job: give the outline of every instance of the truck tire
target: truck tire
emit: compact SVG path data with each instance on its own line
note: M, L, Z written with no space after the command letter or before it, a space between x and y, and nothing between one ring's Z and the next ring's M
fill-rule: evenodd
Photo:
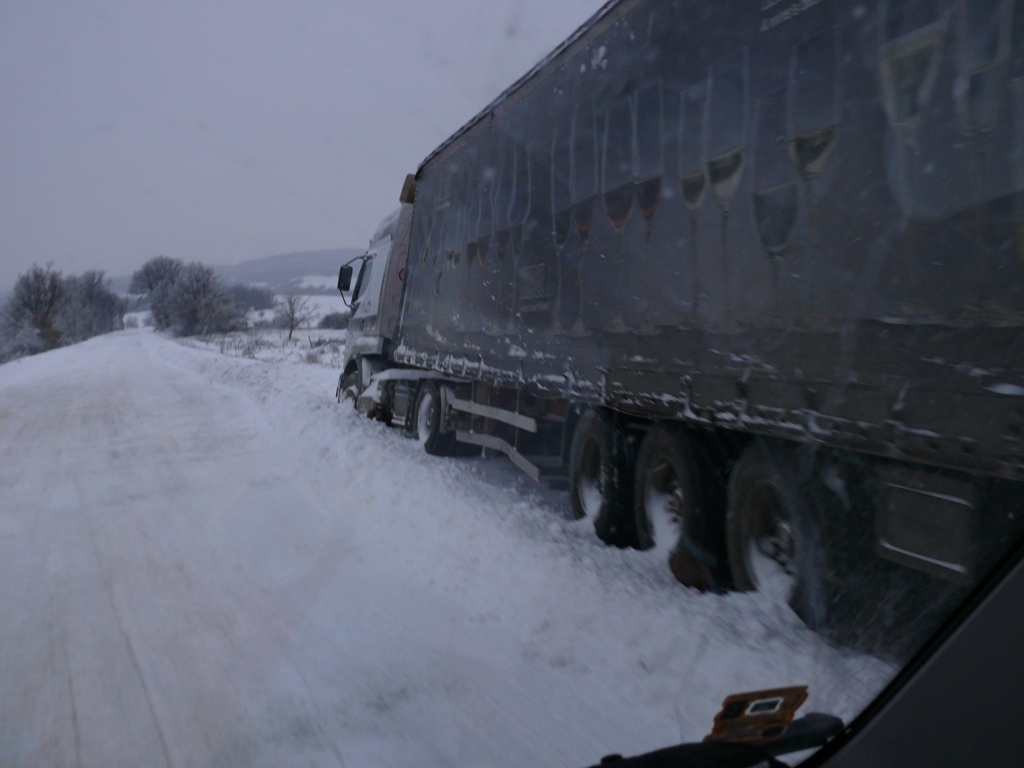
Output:
M413 421L414 434L427 453L436 456L451 456L457 453L458 445L454 432L442 432L440 428L441 422L441 399L437 384L428 380L423 382L417 395Z
M354 407L360 391L361 376L358 367L340 376L336 396L340 405L345 399L350 399Z
M628 440L602 411L590 408L579 418L574 429L570 452L570 489L571 511L574 519L590 518L600 539L613 546L625 547L634 546L636 542L636 533L631 514L632 484L634 469L633 452Z
M809 628L818 631L825 629L827 606L824 581L826 570L824 545L811 501L800 485L790 452L786 444L756 439L743 450L729 480L726 520L726 537L729 563L734 587L741 591L759 591L786 602Z
M675 578L686 586L704 591L717 588L715 576L716 558L706 550L704 541L708 510L707 484L696 455L692 441L685 427L661 424L653 427L644 438L637 462L634 489L634 513L639 549L653 550L666 559Z

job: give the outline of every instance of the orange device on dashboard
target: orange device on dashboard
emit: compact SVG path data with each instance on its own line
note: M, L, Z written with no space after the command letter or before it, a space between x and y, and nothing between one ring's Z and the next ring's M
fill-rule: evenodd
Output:
M807 699L807 686L789 687L733 694L724 699L722 709L715 717L712 733L705 737L705 741L753 742L780 737L786 732L797 710Z

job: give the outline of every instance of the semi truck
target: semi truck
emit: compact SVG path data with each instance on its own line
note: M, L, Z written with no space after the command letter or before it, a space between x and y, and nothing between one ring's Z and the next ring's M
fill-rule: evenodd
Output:
M401 189L400 208L380 224L364 257L340 269L339 290L351 292L353 311L338 392L365 413L409 432L436 456L478 450L504 454L532 478L568 490L573 517L588 517L606 543L657 551L682 583L701 590L762 590L784 599L814 629L843 613L855 624L894 585L919 595L960 595L983 574L1019 525L1024 474L1024 3L1003 0L614 0L428 156Z

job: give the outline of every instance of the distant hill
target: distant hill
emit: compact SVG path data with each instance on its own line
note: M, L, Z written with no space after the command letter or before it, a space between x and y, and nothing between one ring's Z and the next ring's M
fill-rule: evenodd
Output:
M335 287L339 268L344 262L364 253L366 249L350 248L339 248L316 251L291 253L250 260L234 265L213 265L217 273L226 283L263 284L281 293L290 289L311 294L326 293L333 294L338 293ZM317 277L330 278L334 280L322 280L308 279Z
M314 251L290 253L249 260L233 265L211 265L218 275L228 284L265 285L280 294L291 290L308 295L337 295L336 282L339 268L345 262L366 252L363 248L337 248ZM110 278L111 286L115 292L122 293L127 291L131 278L127 276Z

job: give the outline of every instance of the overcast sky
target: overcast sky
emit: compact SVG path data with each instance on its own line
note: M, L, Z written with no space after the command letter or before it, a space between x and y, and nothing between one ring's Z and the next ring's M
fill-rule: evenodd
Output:
M210 263L229 263L285 252L365 244L379 219L395 207L402 181L431 150L598 9L604 0L357 0L326 2L57 2L0 0L0 289L33 263L50 263L70 273L98 267L113 275L126 274L157 253Z

